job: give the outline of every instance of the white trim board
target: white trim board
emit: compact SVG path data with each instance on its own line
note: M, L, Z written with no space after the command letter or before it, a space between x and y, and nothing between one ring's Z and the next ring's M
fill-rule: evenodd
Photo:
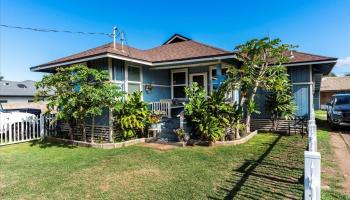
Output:
M171 70L171 97L173 100L174 96L174 86L183 86L188 86L188 70L186 67L185 69L181 69ZM174 73L178 73L181 72L185 72L185 84L176 84L174 85L173 82L173 75Z

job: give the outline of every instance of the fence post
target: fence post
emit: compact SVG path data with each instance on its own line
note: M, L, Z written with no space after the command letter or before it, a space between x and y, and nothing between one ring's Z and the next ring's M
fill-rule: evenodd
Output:
M308 127L308 145L309 145L308 147L309 151L314 152L318 151L317 150L317 129L316 124L309 124Z
M307 200L320 200L321 190L320 183L321 185L321 156L319 152L313 152L305 151L304 154L304 161L305 165L304 170L304 199Z
M45 129L44 122L45 124L44 120L44 116L42 115L40 115L40 137L42 140L45 136L45 131L44 133Z
M171 103L169 102L167 102L167 114L168 116L166 117L171 118Z

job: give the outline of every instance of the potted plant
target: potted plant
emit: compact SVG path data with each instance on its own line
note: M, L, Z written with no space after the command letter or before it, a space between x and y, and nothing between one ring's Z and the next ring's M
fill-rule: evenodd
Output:
M178 141L180 142L184 142L186 139L186 133L184 129L182 128L177 128L179 129L174 129L174 132L177 137Z
M150 116L149 121L151 125L151 129L155 129L159 128L158 125L159 127L159 123L161 120L161 114L156 111L154 111Z

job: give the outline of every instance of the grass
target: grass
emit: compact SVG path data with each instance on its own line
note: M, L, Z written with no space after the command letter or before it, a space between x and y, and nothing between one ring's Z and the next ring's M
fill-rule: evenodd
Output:
M107 150L76 147L52 143L38 142L12 145L0 148L0 199L140 199L295 199L301 199L303 195L303 154L306 147L306 138L302 139L300 135L292 136L286 136L271 134L259 134L245 144L237 146L213 147L188 147L162 152L140 146L133 146L119 149Z
M321 178L324 185L328 185L330 189L322 189L322 199L327 199L331 200L336 199L345 199L350 200L350 197L341 192L341 185L345 179L340 172L334 157L334 151L330 143L330 137L329 133L330 129L326 120L326 112L320 110L316 112L316 116L318 131L317 130L318 145L318 149L321 153L321 163L322 171Z

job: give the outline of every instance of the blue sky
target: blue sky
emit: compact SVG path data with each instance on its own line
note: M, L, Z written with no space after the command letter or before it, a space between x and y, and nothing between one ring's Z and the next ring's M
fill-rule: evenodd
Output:
M129 45L143 49L147 49L159 45L176 32L193 39L232 51L235 46L250 39L268 35L281 38L283 42L299 45L299 50L312 53L340 58L339 64L335 67L334 72L340 75L350 71L350 1L346 0L331 1L327 0L259 1L187 1L166 1L162 0L148 1L134 1L50 0L0 0L0 23L4 24L28 27L94 32L111 32L112 27L116 26L126 32ZM8 80L39 80L42 74L30 72L29 67L106 43L111 42L111 38L104 36L92 36L58 33L44 33L13 29L1 28L0 33L0 60L1 74Z

